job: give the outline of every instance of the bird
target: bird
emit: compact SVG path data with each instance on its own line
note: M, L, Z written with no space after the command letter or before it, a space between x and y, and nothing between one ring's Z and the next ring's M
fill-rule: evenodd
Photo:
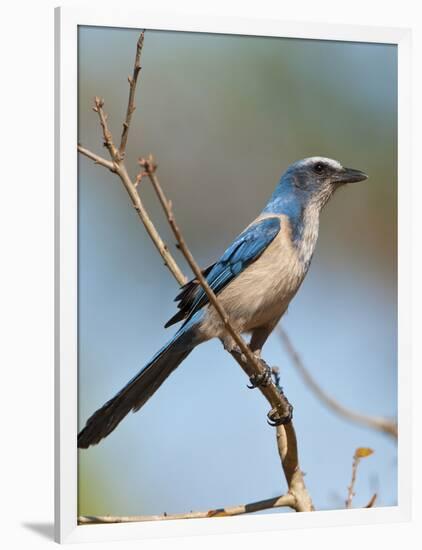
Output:
M292 163L283 174L269 200L259 215L232 243L217 261L203 270L203 274L227 314L234 329L240 333L250 334L249 347L256 357L260 358L263 346L282 317L299 289L309 269L318 237L321 210L337 190L345 184L366 180L368 176L363 171L343 167L341 163L333 159L317 156L303 159ZM221 339L226 349L231 352L237 348L215 309L209 302L207 295L197 280L193 279L184 285L176 297L178 312L166 323L165 328L179 322L184 321L174 335L125 386L90 417L78 435L78 448L85 449L98 443L112 432L130 411L138 411L193 350L197 346L213 338Z

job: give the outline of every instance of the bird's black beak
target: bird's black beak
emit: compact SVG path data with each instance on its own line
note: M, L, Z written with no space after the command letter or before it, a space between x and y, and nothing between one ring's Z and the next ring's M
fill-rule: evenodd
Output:
M367 174L359 170L348 168L343 168L342 172L337 173L334 179L334 183L341 185L344 184L358 182L365 180L368 178Z

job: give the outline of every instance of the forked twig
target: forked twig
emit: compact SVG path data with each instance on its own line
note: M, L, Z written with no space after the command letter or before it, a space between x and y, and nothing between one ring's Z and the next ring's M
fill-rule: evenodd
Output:
M104 99L96 96L94 100L94 105L93 109L98 115L103 134L104 144L108 151L112 161L110 161L101 156L78 144L78 151L82 154L96 163L110 170L114 173L118 175L131 199L132 204L159 253L163 259L165 264L181 286L186 282L186 280L164 241L161 238L149 216L138 193L136 188L139 182L137 177L134 183L129 176L124 160L124 156L131 120L131 116L134 110L134 96L138 77L140 70L140 56L142 49L144 32L142 33L138 41L133 76L130 82L130 91L129 95L126 119L123 124L123 128L121 144L119 149L115 146L111 132L108 126L108 117L104 111Z

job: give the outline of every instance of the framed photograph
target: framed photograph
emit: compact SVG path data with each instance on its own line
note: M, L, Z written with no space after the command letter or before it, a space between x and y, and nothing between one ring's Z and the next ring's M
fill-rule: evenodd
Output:
M56 26L56 541L61 542L105 541L155 537L401 521L410 518L410 169L409 30L287 22L261 19L199 18L121 10L56 8Z

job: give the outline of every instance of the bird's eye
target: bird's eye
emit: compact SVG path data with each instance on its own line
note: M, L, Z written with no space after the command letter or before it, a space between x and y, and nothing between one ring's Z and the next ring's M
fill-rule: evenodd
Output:
M319 174L323 172L324 170L324 164L319 162L314 165L314 168L315 172Z

